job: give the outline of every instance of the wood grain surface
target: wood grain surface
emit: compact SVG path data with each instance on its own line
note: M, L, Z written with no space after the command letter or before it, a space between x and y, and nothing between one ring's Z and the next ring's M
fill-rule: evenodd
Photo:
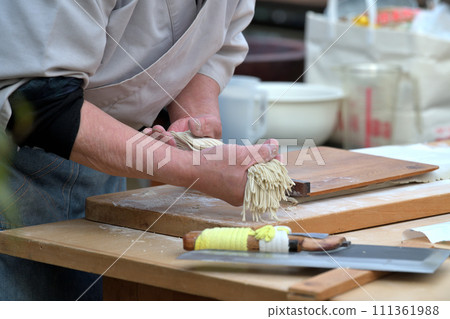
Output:
M407 185L309 202L294 206L288 203L283 203L277 214L280 221L269 220L262 222L243 222L241 216L241 207L234 207L222 201L193 190L186 192L184 188L166 185L92 197L86 200L86 219L116 225L145 230L150 229L155 232L182 237L187 232L213 227L259 227L266 224L278 224L287 225L297 232L316 232L335 233L439 214L447 213L450 199L450 191L446 191L444 184L450 181L443 181L429 185ZM435 169L435 166L396 160L325 147L319 147L320 161L311 152L309 160L297 151L288 154L288 168L290 175L294 178L311 181L311 196L319 195L325 192L333 193L339 190L354 188L410 176ZM246 220L252 219L249 213Z
M310 182L310 196L315 196L332 193L399 179L422 174L439 168L439 166L400 160L385 157L369 155L336 148L326 147L318 147L316 148L311 148L306 151L296 151L287 153L287 169L291 178Z
M288 298L291 300L302 300L306 301L321 300L327 300L340 294L361 286L365 284L387 275L389 272L361 270L355 269L336 268L322 273L307 279L307 280L296 283L289 288Z
M291 297L292 289L298 284L321 274L324 270L298 267L274 267L255 265L180 260L176 258L183 252L182 239L83 220L68 221L9 230L0 232L0 253L51 264L86 271L132 282L175 291L181 293L222 300L285 300ZM420 274L392 273L382 278L335 296L331 300L402 300L406 301L421 300L450 300L450 258L433 274ZM342 234L354 244L401 245L403 231L410 228L446 222L450 219L450 214L425 218ZM123 289L114 293L129 293L128 300L133 297L132 292ZM309 294L314 294L318 289L311 289Z

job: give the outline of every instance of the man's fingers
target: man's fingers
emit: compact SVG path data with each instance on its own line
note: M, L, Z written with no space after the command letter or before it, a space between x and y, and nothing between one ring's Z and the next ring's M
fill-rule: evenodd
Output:
M253 165L257 163L264 163L269 161L275 158L279 158L278 150L279 146L277 140L271 139L262 144L247 146L247 152L249 153L245 159L243 160L242 165Z
M153 132L152 129L147 127L148 128L146 128L141 132L144 134L150 136L152 133Z
M278 153L279 146L277 141L273 139L269 139L262 145L259 151L259 153L265 162L267 162L279 156Z
M154 132L158 132L162 134L166 133L167 131L160 125L156 125L152 127L152 129Z
M149 135L154 138L161 141L162 142L168 144L172 146L176 146L176 143L174 137L161 126L157 125L153 127L152 126L150 134L145 133L145 129L144 132L145 134Z
M190 130L194 136L200 137L221 138L221 124L217 118L205 116L205 117L190 118L188 122L188 126Z
M189 129L194 136L201 137L205 137L203 134L203 128L202 130L203 125L202 124L202 120L198 118L190 118L188 121L188 125Z

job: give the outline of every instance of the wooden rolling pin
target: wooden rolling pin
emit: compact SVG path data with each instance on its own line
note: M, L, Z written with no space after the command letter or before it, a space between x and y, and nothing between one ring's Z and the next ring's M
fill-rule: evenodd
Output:
M341 236L330 236L323 238L313 238L305 236L293 235L288 235L289 241L289 252L309 251L313 251L332 250L350 244L346 240L346 238ZM183 249L190 251L195 249L195 244L196 240L200 235L202 231L191 231L183 236ZM253 236L248 236L247 243L247 247L249 251L259 251L259 241Z

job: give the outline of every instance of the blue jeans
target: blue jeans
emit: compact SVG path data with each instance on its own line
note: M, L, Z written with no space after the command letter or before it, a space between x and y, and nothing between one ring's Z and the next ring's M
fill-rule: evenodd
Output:
M0 207L0 230L54 222L84 217L85 199L90 196L101 194L121 191L125 190L126 184L124 178L110 176L64 159L54 154L45 152L41 150L24 147L19 150L9 168L10 173L9 180L11 195L6 203ZM91 274L36 262L0 254L0 300L76 300L99 276ZM102 296L101 280L84 295L81 300L101 300Z

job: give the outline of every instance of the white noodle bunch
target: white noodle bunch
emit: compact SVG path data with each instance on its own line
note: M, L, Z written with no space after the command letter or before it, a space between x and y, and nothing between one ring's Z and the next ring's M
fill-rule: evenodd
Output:
M195 138L190 131L182 132L176 132L172 131L170 132L174 137L178 148L186 150L200 150L216 146L224 144L221 141L213 138Z
M271 219L278 219L276 214L282 200L288 200L287 193L291 189L294 184L288 174L287 170L280 161L274 159L266 163L259 163L252 166L248 169L247 181L245 189L242 216L243 221L246 221L246 210L249 210L252 215L253 221L263 221L262 216L265 212L269 211ZM209 138L195 138L190 131L182 132L173 132L169 132L174 136L178 148L186 150L200 150L224 144L220 140Z
M281 162L276 159L274 159L266 163L255 164L248 169L248 174L244 197L244 203L242 213L243 222L246 220L246 210L249 210L252 214L253 221L263 221L262 216L267 210L270 214L271 219L278 219L276 214L282 200L287 200L287 191L290 191L294 184L292 180L288 175L287 169L285 167Z

